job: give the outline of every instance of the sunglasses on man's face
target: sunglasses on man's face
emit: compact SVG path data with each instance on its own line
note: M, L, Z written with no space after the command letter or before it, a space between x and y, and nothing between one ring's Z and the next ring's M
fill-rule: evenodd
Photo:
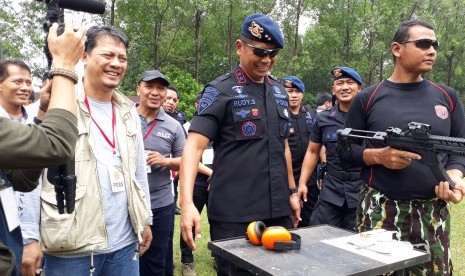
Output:
M254 55L255 55L261 58L268 56L271 58L275 57L279 52L281 50L277 48L275 49L265 49L257 47L243 41L241 42L254 50L253 51Z
M437 40L427 39L417 39L419 40L415 40L400 42L400 44L413 43L414 43L416 47L425 50L430 49L431 45L435 50L437 50L439 46L439 42Z

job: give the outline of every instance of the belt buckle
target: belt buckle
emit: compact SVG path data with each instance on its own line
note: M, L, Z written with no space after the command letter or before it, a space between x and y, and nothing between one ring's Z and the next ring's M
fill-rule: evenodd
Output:
M348 181L346 180L350 181L351 179L351 173L346 171L341 171L341 179L344 181Z

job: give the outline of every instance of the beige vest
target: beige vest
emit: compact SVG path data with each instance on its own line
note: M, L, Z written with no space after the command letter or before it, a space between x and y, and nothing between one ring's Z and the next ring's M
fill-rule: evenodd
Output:
M71 214L59 214L56 205L54 186L44 179L41 197L41 220L40 229L43 251L58 254L71 254L103 249L107 248L107 237L104 218L100 183L99 183L96 160L89 142L91 138L90 128L91 118L84 103L84 97L83 92L78 101L79 107L77 116L79 136L76 146L75 161L75 173L77 177L75 211ZM135 233L138 237L139 242L142 241L141 232L149 224L150 214L150 209L145 198L146 197L135 177L138 149L137 134L140 129L140 119L131 101L114 91L114 99L116 119L116 128L126 130L118 132L117 139L123 165L123 170L130 173L125 173L125 184L128 200L128 209L131 222Z

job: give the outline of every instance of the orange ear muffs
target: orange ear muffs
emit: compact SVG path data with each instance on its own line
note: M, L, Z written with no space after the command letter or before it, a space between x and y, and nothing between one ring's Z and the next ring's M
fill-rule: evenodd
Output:
M263 231L266 229L266 225L263 222L259 221L254 221L250 223L247 228L247 238L252 244L256 245L260 245L262 244L261 240Z
M291 241L291 236L290 232L283 227L279 226L271 226L273 227L269 227L263 232L262 237L262 243L264 247L270 250L274 250L275 248L275 244L277 241L282 242L287 242Z
M269 250L287 251L288 250L300 250L301 244L301 239L299 235L289 232L286 228L279 226L266 227L264 223L260 221L254 221L249 224L247 228L247 238L252 244L257 245L263 244L263 246Z

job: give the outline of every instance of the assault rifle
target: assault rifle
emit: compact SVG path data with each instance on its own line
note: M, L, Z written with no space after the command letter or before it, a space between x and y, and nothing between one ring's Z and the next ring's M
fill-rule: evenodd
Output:
M408 123L408 128L405 132L398 128L390 127L385 132L377 131L370 131L358 130L350 128L341 129L337 131L341 146L348 150L351 150L350 140L357 139L364 139L380 143L385 146L389 146L396 149L413 152L421 155L421 163L430 167L437 181L447 181L451 189L455 188L455 184L451 179L440 162L440 154L443 153L459 156L465 156L465 138L431 135L431 125L414 122Z

